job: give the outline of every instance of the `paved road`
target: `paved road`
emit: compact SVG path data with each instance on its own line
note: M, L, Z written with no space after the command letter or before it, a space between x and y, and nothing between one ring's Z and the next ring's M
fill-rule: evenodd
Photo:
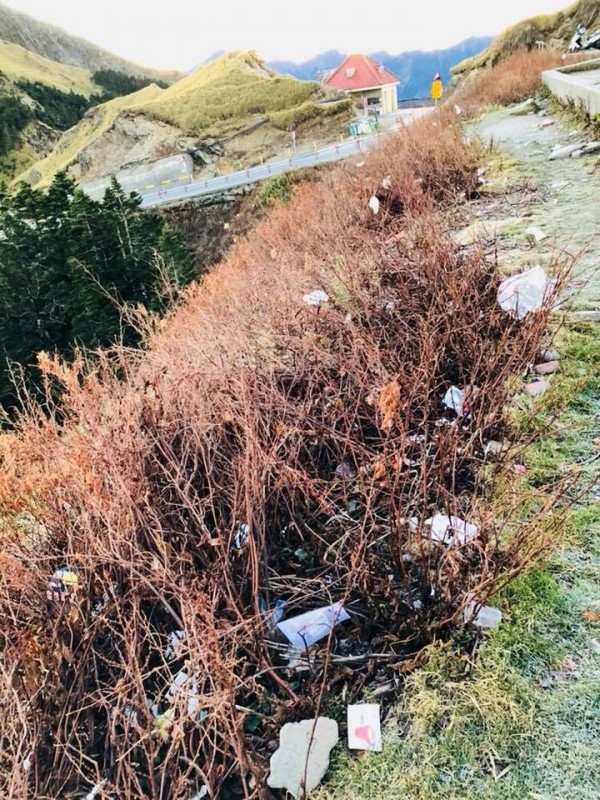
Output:
M158 206L180 201L184 199L219 193L230 189L262 181L270 177L294 170L312 167L354 156L360 157L383 135L393 127L374 135L347 139L342 142L326 146L313 151L297 154L289 158L272 162L222 176L189 182L185 180L173 186L166 186L158 191L140 192L143 199L142 207ZM398 112L392 122L407 123L418 117L430 112L429 108Z
M289 171L316 166L363 153L378 139L377 135L348 140L305 153L301 153L286 159L272 162L222 176L189 182L183 182L178 185L166 187L161 190L142 194L143 200L142 207L150 207L175 202L182 199L217 193L245 185L255 183Z

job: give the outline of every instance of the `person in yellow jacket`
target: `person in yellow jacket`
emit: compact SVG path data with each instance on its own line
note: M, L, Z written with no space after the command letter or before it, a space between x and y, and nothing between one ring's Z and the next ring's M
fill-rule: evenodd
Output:
M436 73L431 84L431 98L436 101L436 102L440 100L443 94L443 86L440 74Z

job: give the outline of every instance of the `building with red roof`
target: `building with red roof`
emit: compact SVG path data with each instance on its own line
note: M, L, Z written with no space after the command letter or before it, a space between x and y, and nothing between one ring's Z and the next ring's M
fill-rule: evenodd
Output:
M386 68L365 55L355 54L346 57L342 63L325 78L323 85L346 92L353 100L356 106L365 110L374 109L384 114L393 112L398 109L397 92L397 87L400 82L399 78Z

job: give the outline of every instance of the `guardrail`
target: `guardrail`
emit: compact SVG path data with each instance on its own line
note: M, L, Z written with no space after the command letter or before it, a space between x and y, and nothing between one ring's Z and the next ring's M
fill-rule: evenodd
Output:
M292 155L288 158L249 168L224 175L165 188L155 192L142 195L142 206L147 207L175 202L185 198L218 194L276 176L286 172L316 166L322 163L328 163L365 152L384 132L345 140L320 149Z

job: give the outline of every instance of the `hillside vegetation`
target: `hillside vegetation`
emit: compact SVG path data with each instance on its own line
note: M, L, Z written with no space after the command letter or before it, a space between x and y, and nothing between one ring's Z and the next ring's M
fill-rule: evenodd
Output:
M466 143L456 115L442 109L389 137L360 162L335 166L318 184L296 186L287 205L276 204L261 224L165 320L149 319L143 352L119 348L71 366L42 354L38 364L49 388L43 406L31 403L15 429L1 438L0 513L4 522L1 640L5 650L0 695L4 718L0 789L6 798L81 796L97 785L109 797L187 800L193 796L265 798L268 759L282 723L327 712L340 717L344 703L367 696L379 679L392 683L413 666L424 644L445 638L453 624L462 621L471 596L484 603L492 591L541 553L556 534L552 499L533 497L527 514L516 501L512 453L490 462L484 443L509 435L504 409L520 376L539 350L554 297L522 323L503 311L496 300L501 276L479 248L459 249L440 226L439 207L471 196L477 185L478 150ZM306 670L295 672L272 632L271 613L278 599L287 617L337 601L344 602L352 621L311 649ZM447 547L426 534L425 518L440 511L477 523L478 536L463 547ZM66 564L76 577L67 593L42 601L51 575ZM451 386L464 387L469 409L445 408L443 399ZM32 769L21 766L29 753Z
M64 64L85 69L91 72L103 69L111 69L128 74L158 80L173 81L179 78L180 74L176 72L167 72L146 68L123 59L83 39L70 35L59 27L42 22L23 13L15 11L0 3L0 40L18 45L42 57Z
M41 82L65 92L71 92L88 97L100 91L100 87L94 83L90 71L84 68L57 62L39 55L17 44L4 41L0 41L0 68L3 74L12 81L24 80L32 82Z
M46 185L58 170L68 170L78 181L116 172L126 164L153 159L152 154L164 143L175 153L183 140L192 143L206 139L227 139L266 119L270 123L259 131L265 147L288 139L280 132L286 130L290 122L322 121L341 130L349 114L349 103L345 100L320 106L317 101L330 95L318 84L276 75L252 53L229 53L198 69L190 76L163 90L154 84L142 90L101 105L91 110L78 125L66 132L49 156L32 167L22 178L34 184Z
M0 4L0 123L2 127L0 147L0 179L11 179L48 154L58 137L58 133L76 125L89 108L111 98L136 91L150 83L147 71L116 58L95 58L95 46L73 39L80 46L78 58L73 59L73 50L66 47L72 38L58 30L11 11ZM169 83L162 81L161 86L166 87ZM173 75L161 76L172 80Z
M319 99L325 96L325 90L315 82L302 81L286 76L278 76L252 53L235 52L227 54L204 66L167 89L160 97L146 103L144 109L145 113L179 126L186 131L195 133L208 132L214 136L224 136L253 122L259 117L296 108L311 100Z
M579 23L584 23L590 31L600 27L600 0L577 0L572 5L557 13L529 18L510 27L495 38L490 46L477 55L462 61L451 70L454 75L460 76L482 67L495 65L519 49L533 49L538 41L544 42L546 48L565 50Z
M116 337L131 345L138 341L137 331L122 318L120 306L134 307L141 302L149 309L162 307L165 272L169 277L173 290L188 283L196 271L179 236L158 212L139 209L140 200L125 197L117 187L110 188L103 203L97 203L78 191L74 183L59 174L46 193L22 184L15 193L0 191L0 390L0 402L6 411L15 401L15 388L11 379L15 365L19 365L36 386L34 364L38 351L45 349L70 357L74 346L91 347L110 344Z
M140 106L152 99L162 94L162 90L154 84L151 85L131 95L115 98L90 110L78 124L63 134L56 146L48 156L31 167L24 176L29 183L42 186L48 185L56 174L69 168L85 148L89 147L111 128L121 112L134 106Z

